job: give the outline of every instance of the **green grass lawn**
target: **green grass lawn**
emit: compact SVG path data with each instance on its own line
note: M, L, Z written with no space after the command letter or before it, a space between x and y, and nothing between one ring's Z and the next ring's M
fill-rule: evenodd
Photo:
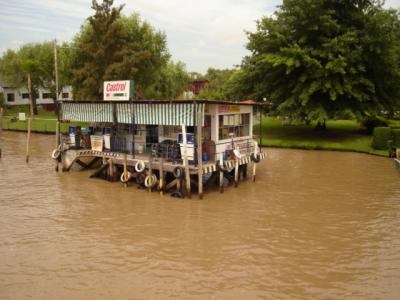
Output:
M10 106L5 108L4 111L4 115L7 116L11 116L18 117L18 113L23 112L25 113L27 117L30 115L30 106L28 105L20 105L18 106ZM44 119L57 119L55 112L51 111L44 110L43 108L39 107L38 108L38 115L34 117Z
M31 130L34 132L51 133L55 133L56 129L56 125L57 119L41 119L39 115L37 118L33 119L32 124ZM20 121L16 120L6 115L3 119L3 129L12 130L27 131L28 121ZM68 126L77 126L86 127L87 125L86 123L74 122L69 123L61 123L60 128L62 133L68 132Z
M273 118L263 118L262 125L262 145L269 147L296 148L305 149L317 149L361 152L384 156L388 156L388 150L376 150L371 147L372 137L366 134L365 130L354 120L331 120L326 123L327 127L325 131L315 129L315 124L307 125L302 124L292 125L283 125L281 120ZM254 133L259 135L259 125L256 125ZM390 121L390 125L400 125L398 121Z
M5 109L2 125L2 129L15 130L26 131L27 129L28 121L18 121L18 113L22 112L26 113L26 118L28 118L30 114L30 110L28 105L24 106L9 107ZM38 115L35 116L32 122L31 130L34 132L55 133L56 129L57 116L54 112L50 111L43 110L42 108L38 108ZM73 122L71 123L61 123L60 130L61 128L61 132L68 132L68 127L77 125L84 127L88 125L85 123Z

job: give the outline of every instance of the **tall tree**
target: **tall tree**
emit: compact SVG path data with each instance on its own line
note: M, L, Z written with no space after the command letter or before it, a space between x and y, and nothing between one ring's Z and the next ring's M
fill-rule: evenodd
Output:
M169 55L166 46L166 39L164 34L156 31L146 22L142 22L137 14L127 17L121 15L122 6L113 7L113 0L105 0L100 4L93 0L92 7L95 11L94 15L88 18L87 22L82 26L81 31L75 38L72 46L77 49L74 53L72 68L74 93L76 98L87 99L98 99L102 97L102 91L103 81L110 80L134 79L139 93L148 85L153 82L153 74L168 61Z
M181 62L176 62L170 61L169 63L162 67L156 75L156 82L148 86L145 91L143 95L147 98L158 99L175 99L182 95L185 90L188 86L190 79L189 74L187 73L185 64Z
M34 114L37 114L36 98L39 96L39 88L54 90L54 67L53 46L52 42L45 42L43 43L25 44L18 50L7 50L0 60L0 74L7 83L16 87L24 87L28 88L28 75L31 80L32 104Z
M261 101L264 97L270 98L280 112L294 116L322 121L338 112L349 109L359 115L374 113L382 109L392 107L399 98L400 88L392 83L400 81L399 22L397 12L383 9L380 2L371 0L285 0L273 17L265 17L257 22L257 31L248 34L249 42L247 46L252 54L243 60L239 81L242 91ZM241 90L236 83L236 89Z

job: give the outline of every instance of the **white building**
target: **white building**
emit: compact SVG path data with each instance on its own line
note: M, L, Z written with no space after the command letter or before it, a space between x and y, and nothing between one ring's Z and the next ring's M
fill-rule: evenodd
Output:
M5 85L3 85L0 90L4 96L4 101L6 105L29 105L29 94L27 88L22 88L8 87ZM54 104L54 98L53 100L54 95L52 95L50 91L45 89L39 89L39 96L36 100L37 104ZM67 86L62 88L62 90L59 95L60 100L73 100L72 86Z

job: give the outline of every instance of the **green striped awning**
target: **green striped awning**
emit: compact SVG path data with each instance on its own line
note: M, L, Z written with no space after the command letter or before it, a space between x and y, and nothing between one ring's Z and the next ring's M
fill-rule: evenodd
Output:
M75 121L88 122L113 122L113 118L112 103L62 103L61 111L63 115L61 115L63 120Z
M176 126L181 125L192 126L196 126L196 112L204 113L204 103L175 103L166 102L164 103L115 103L114 106L118 123L130 124L133 123L143 125L172 125ZM113 103L62 103L62 120L94 122L112 122L113 110ZM131 119L134 115L134 120ZM204 122L203 117L201 122Z

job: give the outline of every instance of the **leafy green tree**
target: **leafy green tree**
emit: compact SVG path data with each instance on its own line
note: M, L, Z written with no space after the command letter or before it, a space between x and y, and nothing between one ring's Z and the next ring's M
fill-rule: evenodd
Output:
M271 99L277 110L284 114L301 118L315 119L322 122L338 113L350 110L357 115L373 114L383 109L390 109L399 98L399 85L394 83L400 80L399 66L400 62L399 49L399 19L396 11L382 9L381 2L370 0L285 0L279 10L271 17L265 17L257 22L257 31L248 35L249 41L247 48L251 51L251 55L243 59L241 71L231 83L232 89L259 100L266 98Z
M165 34L156 31L146 22L142 22L137 14L126 17L121 15L122 6L113 7L113 0L105 0L100 4L93 0L92 7L95 11L94 15L90 17L81 29L80 33L76 36L72 45L74 49L72 63L72 80L75 97L83 99L98 99L102 98L103 81L112 80L132 79L136 81L137 96L141 96L145 88L154 82L154 74L169 60L169 54L166 47L166 39Z
M0 60L0 73L2 76L4 81L13 86L18 87L24 87L28 88L28 77L29 75L31 80L32 102L33 110L34 114L37 114L36 98L39 96L39 88L54 90L54 67L53 46L53 42L46 42L42 43L25 44L18 50L7 50Z
M160 69L157 75L157 81L146 89L144 95L146 98L161 99L175 99L182 95L187 88L190 81L190 77L186 70L186 67L184 63L180 62L175 63L171 61Z
M208 88L201 90L197 97L198 99L219 100L231 100L227 89L227 85L230 79L236 71L235 69L223 69L209 68L203 78L208 80Z

